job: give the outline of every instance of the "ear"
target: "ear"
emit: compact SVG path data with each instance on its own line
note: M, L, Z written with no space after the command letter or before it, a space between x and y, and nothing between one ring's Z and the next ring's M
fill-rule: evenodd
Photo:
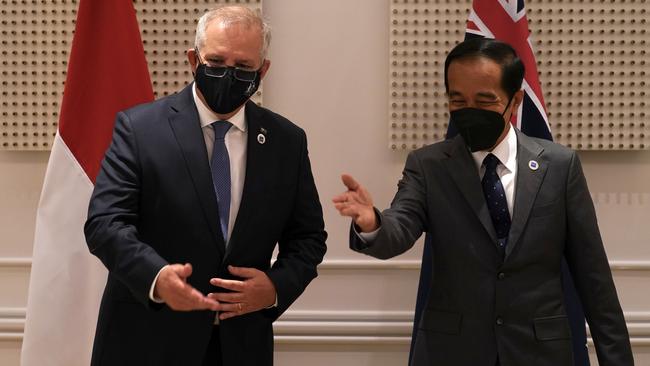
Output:
M513 97L513 100L511 104L512 112L512 117L516 116L518 111L519 107L523 101L524 95L524 91L525 90L521 89L515 93Z
M260 69L260 79L263 79L265 76L267 72L270 67L271 63L271 61L267 59L265 59L261 68Z
M188 61L191 67L192 74L194 75L196 71L197 65L198 67L198 61L197 63L198 58L196 54L196 50L193 48L187 50L186 54L187 54Z

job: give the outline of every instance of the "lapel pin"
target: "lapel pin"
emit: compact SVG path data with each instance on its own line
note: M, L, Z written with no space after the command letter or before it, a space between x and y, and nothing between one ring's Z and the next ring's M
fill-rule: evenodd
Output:
M258 133L257 140L259 144L265 144L266 140L265 136L264 135L260 133L259 135Z
M259 144L265 144L267 131L265 128L260 128L260 132L257 136L257 140Z
M534 171L538 170L539 166L539 164L538 162L534 160L530 160L528 164L529 168Z

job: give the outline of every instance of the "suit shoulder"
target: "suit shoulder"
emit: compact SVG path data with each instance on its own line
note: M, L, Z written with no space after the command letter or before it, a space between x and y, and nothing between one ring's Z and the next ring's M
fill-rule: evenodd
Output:
M115 117L115 121L114 130L122 129L126 128L135 132L142 131L158 131L160 124L168 120L172 107L185 94L182 90L180 93L176 93L153 101L139 104L118 112Z
M153 101L136 105L124 110L120 112L127 116L132 122L137 122L155 119L155 116L166 112L170 106L170 103L180 96L177 94L173 94Z
M538 138L528 137L543 148L543 152L549 159L553 160L566 161L571 160L576 153L574 150L558 143L549 140Z
M452 149L454 139L447 139L432 144L421 147L412 151L411 154L412 154L420 159L425 158L432 159L441 159L447 156L448 152Z

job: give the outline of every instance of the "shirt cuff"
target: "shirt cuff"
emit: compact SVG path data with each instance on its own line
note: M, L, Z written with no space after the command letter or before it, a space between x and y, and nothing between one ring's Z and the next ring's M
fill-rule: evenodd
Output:
M356 225L353 224L353 229L356 235L360 238L363 243L368 244L374 241L376 238L381 227L379 227L375 230L371 232L363 233L365 232L359 232L357 229Z
M161 304L165 302L161 299L155 298L154 293L155 286L158 278L162 271L164 269L168 266L166 265L161 268L158 273L154 279L152 284L150 288L149 295L149 299L154 302L157 303Z
M270 309L274 308L278 306L278 299L277 292L275 298L275 303L271 305L264 309Z

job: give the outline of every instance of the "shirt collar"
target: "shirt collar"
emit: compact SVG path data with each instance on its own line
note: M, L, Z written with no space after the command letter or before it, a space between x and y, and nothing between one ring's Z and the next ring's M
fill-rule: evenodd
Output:
M193 96L194 100L199 116L200 123L202 128L210 125L214 122L219 120L217 114L206 106L205 104L199 97L196 90L196 85L194 82L192 89ZM245 113L246 105L227 121L244 133L247 131L247 124L245 118Z
M516 169L517 141L517 136L515 131L515 127L511 125L505 138L491 151L481 151L473 152L472 156L479 171L486 156L490 153L496 156L499 160L510 172L514 172Z

